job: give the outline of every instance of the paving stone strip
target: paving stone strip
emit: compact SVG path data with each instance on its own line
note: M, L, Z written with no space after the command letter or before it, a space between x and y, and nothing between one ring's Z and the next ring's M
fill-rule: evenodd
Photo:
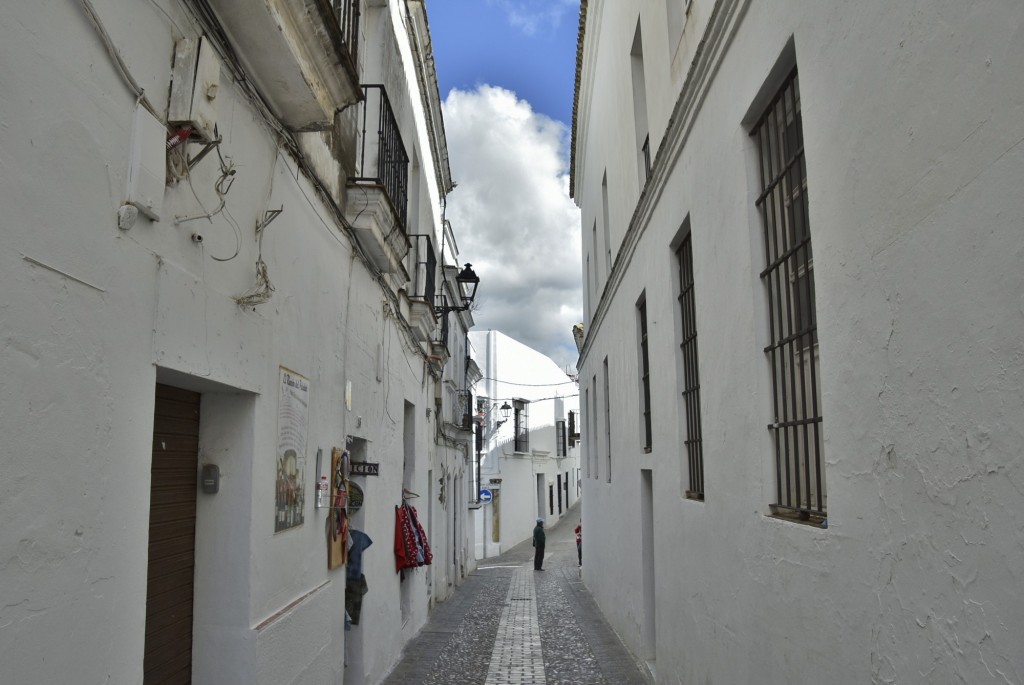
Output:
M546 684L533 576L534 571L519 567L515 573L511 582L495 640L487 675L484 685L542 685Z

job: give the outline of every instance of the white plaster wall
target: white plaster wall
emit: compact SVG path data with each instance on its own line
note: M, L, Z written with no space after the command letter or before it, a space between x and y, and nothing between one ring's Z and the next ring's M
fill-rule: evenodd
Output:
M141 218L129 232L116 227L116 209L124 200L134 102L80 8L73 3L40 3L0 7L0 88L0 201L3 205L0 281L6 294L0 307L0 361L6 378L0 398L0 427L7 438L2 457L0 556L5 600L0 611L0 657L10 682L141 682L144 632L153 387L158 380L204 392L200 460L222 466L222 492L199 496L194 661L196 682L340 683L346 638L342 631L344 569L327 571L322 512L313 509L316 449L344 445L347 434L368 440L367 460L381 462L381 476L364 483L367 503L358 524L375 540L365 557L370 586L364 610L366 682L377 682L427 617L428 597L424 569L409 574L416 588L409 616L402 618L391 549L395 504L401 501L404 402L415 405L418 468L412 488L425 493L434 431L424 412L433 406L433 385L379 288L292 159L278 154L270 131L224 72L218 97L221 151L238 169L225 212L209 222L174 224L173 217L202 213L192 188L207 208L215 207L216 153L196 166L191 183L167 189L160 223ZM174 40L197 30L178 2L127 6L112 0L95 0L96 10L130 69L158 110L165 110ZM282 364L311 380L304 526L273 534L278 367ZM266 231L261 250L276 290L268 304L242 311L231 298L252 288L257 248L252 229L266 208L286 210ZM351 383L352 410L345 408L345 384ZM384 374L376 378L378 349L382 350ZM189 237L197 229L205 235L200 248Z
M495 505L488 505L485 550L479 526L484 525L482 509L476 513L477 533L476 555L478 559L499 554L530 537L538 514L537 475L545 478L543 508L546 525L551 526L560 518L556 495L554 515L548 513L547 484L557 485L557 474L573 473L579 466L578 450L568 449L566 458L556 458L555 421L565 419L568 432L568 411L579 411L578 388L550 358L502 333L493 331L470 331L472 354L485 375L478 387L478 394L490 398L495 407L491 412L484 455L481 471L483 487L487 488L491 478L501 479L499 508L500 522L500 543L493 543L491 535L491 519ZM528 400L529 453L516 453L514 447L515 414L495 430L493 422L500 418L500 405L507 400L511 406L513 398ZM577 498L574 483L570 488L568 503L564 501L562 515Z
M1018 637L1024 632L1021 585L1024 474L1017 447L1024 408L1022 393L1022 180L1024 21L1013 1L970 6L953 2L832 4L724 2L745 12L697 110L685 145L656 186L635 252L625 252L602 316L589 324L580 376L603 403L602 360L608 356L612 381L612 482L606 484L602 450L600 477L586 479L584 578L615 628L637 654L643 653L644 604L636 560L640 557L640 468L654 472L657 682L805 682L810 675L819 682L1018 682L1024 675ZM759 220L754 210L756 155L742 120L791 35L799 68L815 262L829 510L827 531L768 518L773 488L770 381L762 350L767 338ZM593 75L580 96L587 100L585 137L577 142L578 187L585 225L600 213L602 169L608 167L613 236L621 243L639 194L627 179L613 181L611 170L632 165L632 117L624 58L636 24L635 8L600 2L586 33ZM685 501L686 473L676 376L678 340L670 243L687 214L693 230L707 502ZM653 376L654 448L643 455L636 412L635 302L647 290L652 366L668 371ZM656 42L645 50L652 140L661 136L679 87L671 54ZM693 0L690 19L710 16L713 2ZM645 1L639 11L654 24L664 4Z

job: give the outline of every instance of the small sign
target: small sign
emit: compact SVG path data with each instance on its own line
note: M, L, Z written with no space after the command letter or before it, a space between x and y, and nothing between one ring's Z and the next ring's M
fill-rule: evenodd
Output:
M350 475L371 476L379 476L380 463L364 462L350 462Z
M481 489L479 497L481 503L486 504L491 502L493 498L491 491L487 489Z
M363 490L354 482L350 482L349 485L347 509L349 513L353 513L358 510L363 506L364 496Z

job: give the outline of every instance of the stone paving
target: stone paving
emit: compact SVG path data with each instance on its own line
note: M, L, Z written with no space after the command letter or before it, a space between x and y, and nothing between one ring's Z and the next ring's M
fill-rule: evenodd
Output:
M401 659L382 685L648 685L649 681L604 618L582 580L583 570L578 567L573 529L579 521L579 505L574 506L553 529L548 530L544 571L533 571L533 549L529 539L499 557L479 561L479 566L449 600L435 608L422 632L406 646Z

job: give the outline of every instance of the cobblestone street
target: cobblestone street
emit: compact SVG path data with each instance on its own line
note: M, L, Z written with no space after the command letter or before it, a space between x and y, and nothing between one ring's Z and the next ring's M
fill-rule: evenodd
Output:
M533 571L533 549L529 539L500 556L483 561L449 601L437 607L419 636L407 645L399 664L385 681L385 685L507 685L530 684L561 685L642 685L647 682L630 654L606 622L584 585L577 562L574 528L579 521L578 505L548 532L544 571Z

